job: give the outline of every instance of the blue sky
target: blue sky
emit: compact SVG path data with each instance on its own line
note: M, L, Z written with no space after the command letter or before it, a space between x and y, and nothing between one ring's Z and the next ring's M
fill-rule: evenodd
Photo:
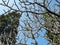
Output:
M40 36L43 36L41 37L39 37L36 39L38 43L38 45L47 45L48 41L45 39L43 37L44 36L46 31L43 29L41 30L44 30L40 32ZM3 6L0 6L0 14L4 13L3 9L4 10L8 11L7 10L9 9ZM34 40L30 39L27 41L27 43L28 45ZM14 2L11 0L9 4L10 5ZM21 18L23 21L24 16L22 16ZM34 1L32 0L28 0L32 2ZM38 0L38 2L40 1L42 0ZM2 3L1 0L0 3ZM17 1L18 0L16 0L16 1ZM15 7L14 6L14 8L15 8ZM19 32L19 34L20 34L20 33ZM21 33L21 35L22 35L22 34ZM22 36L21 37L22 39Z
M43 38L46 34L45 35L46 31L47 30L42 29L42 31L40 33L40 37L39 37L36 39L38 43L38 45L47 45L48 41L44 38ZM3 12L3 9L7 11L8 9L6 7L0 6L0 14L4 13ZM27 45L28 44L32 43L30 42L34 40L30 39L27 41ZM10 5L14 2L11 0L9 4ZM24 17L26 18L27 17L23 16L21 18L23 21ZM38 2L41 2L43 0L38 0ZM33 0L28 0L31 2L33 2ZM55 0L53 0L52 4L54 1ZM52 6L51 10L53 8ZM17 2L18 0L15 1ZM1 4L1 0L0 2ZM52 5L51 3L50 5ZM14 8L16 8L15 6ZM22 24L22 23L21 22L21 24ZM21 38L22 38L22 37L21 36Z

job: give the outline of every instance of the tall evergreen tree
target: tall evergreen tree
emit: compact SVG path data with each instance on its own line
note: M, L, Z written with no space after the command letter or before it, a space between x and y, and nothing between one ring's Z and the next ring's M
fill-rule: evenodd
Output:
M1 41L3 45L8 45L6 44L12 45L10 44L14 45L16 40L15 39L15 38L17 34L17 30L18 32L17 28L19 24L19 19L21 15L19 15L21 14L14 11L13 12L9 12L9 13L5 15L1 15L0 18L0 31Z

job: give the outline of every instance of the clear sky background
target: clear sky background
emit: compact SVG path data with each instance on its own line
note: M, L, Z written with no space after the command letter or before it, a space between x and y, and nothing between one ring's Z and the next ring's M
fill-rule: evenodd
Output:
M42 29L42 31L40 33L40 37L39 37L36 39L38 43L38 45L47 45L48 41L44 38L43 38L46 34L46 30ZM8 8L1 6L0 7L0 14L2 14L4 9L5 10L6 10L7 12ZM30 42L34 40L30 39L27 41L27 45L28 44L32 43ZM9 4L10 6L13 2L13 0L11 0ZM23 16L20 18L24 20L24 16ZM38 0L38 2L41 2L43 0ZM0 4L1 3L3 2L0 0ZM28 0L31 1L33 2L33 0ZM15 1L18 2L18 0ZM51 2L54 3L54 2L55 1ZM53 8L52 6L51 10ZM52 5L52 4L51 3L51 5ZM15 7L14 6L14 8L15 8Z

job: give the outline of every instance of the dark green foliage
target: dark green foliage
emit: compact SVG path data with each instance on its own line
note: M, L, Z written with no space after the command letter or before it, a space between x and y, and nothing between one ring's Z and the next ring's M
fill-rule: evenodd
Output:
M6 40L8 37L10 38L9 36L11 32L11 39L13 41L14 38L14 39L17 33L17 28L19 24L19 19L21 15L20 15L21 14L13 11L13 12L11 12L5 15L2 15L0 16L0 36L2 37L2 40L1 41L4 41L6 43ZM3 35L1 36L2 33ZM3 38L2 36L4 36ZM4 35L5 32L5 35ZM6 37L5 36L6 35ZM5 39L6 38L6 39Z
M58 34L50 33L52 32L47 31L46 33L48 38L53 42L56 43L58 42L58 37L59 39Z

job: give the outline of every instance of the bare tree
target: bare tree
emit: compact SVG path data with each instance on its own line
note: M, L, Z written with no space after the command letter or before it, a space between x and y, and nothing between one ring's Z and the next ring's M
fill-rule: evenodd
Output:
M27 19L26 17L26 20L22 21L24 25L23 26L20 24L21 29L18 30L23 33L24 37L24 42L25 41L23 44L20 39L20 43L18 44L28 45L26 44L26 40L25 40L27 37L30 38L34 39L34 43L32 44L37 45L38 45L38 41L37 43L36 38L40 35L38 35L40 30L42 29L40 28L43 28L47 30L47 38L49 38L48 41L49 39L52 43L54 45L59 45L60 43L60 35L59 37L60 33L60 1L58 0L40 0L42 1L36 0L31 0L33 1L27 0L13 0L13 1L12 5L8 5L12 2L9 2L12 0L6 0L8 1L2 0L2 4L1 2L0 5L1 5L8 8L8 11L4 10L3 10L5 15L6 14L9 12L15 11L21 13L22 17L24 15L26 15ZM16 7L16 8L15 9L15 7ZM32 17L33 17L33 18L32 19ZM37 25L37 23L38 23L38 24ZM26 32L27 32L27 33L26 34ZM37 35L37 36L36 37L36 35ZM57 39L57 40L56 41L56 39ZM51 40L52 40L53 41L51 41Z

